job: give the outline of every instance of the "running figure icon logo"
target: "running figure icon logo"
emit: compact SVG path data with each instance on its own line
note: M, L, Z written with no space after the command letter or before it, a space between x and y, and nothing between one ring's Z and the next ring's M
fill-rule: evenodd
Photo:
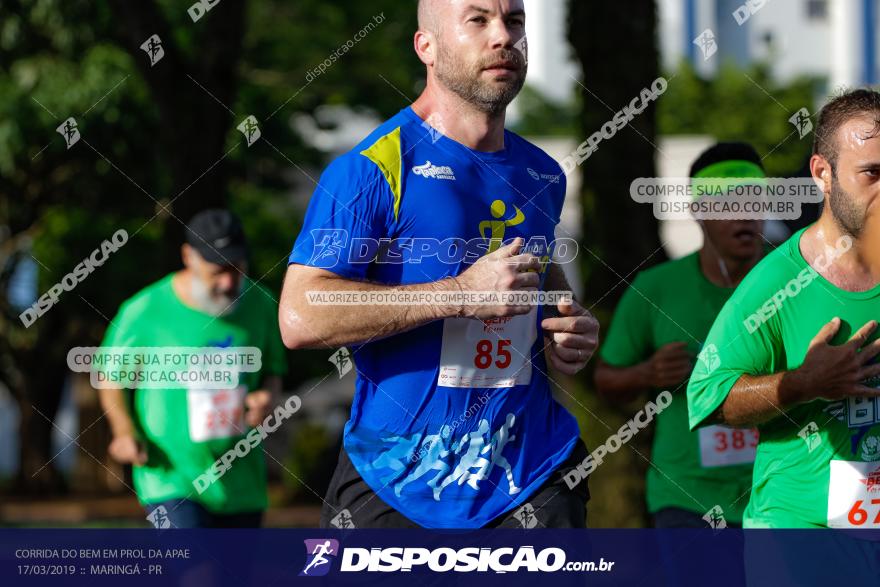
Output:
M76 120L72 117L70 117L57 127L56 131L64 138L68 150L69 149L80 140L80 135Z
M304 539L307 555L306 564L299 576L323 576L329 573L331 560L338 555L339 547L338 541L333 539Z
M513 206L515 213L513 218L505 219L507 208L505 203L501 200L494 200L490 206L490 210L493 220L487 220L480 223L478 227L481 237L489 241L488 255L501 247L504 239L506 228L516 226L522 223L526 218L523 212L518 207Z
M531 503L526 502L520 509L515 512L513 516L521 525L524 529L531 529L537 526L538 522L538 519L535 513L535 510Z
M158 35L153 34L139 47L146 52L150 60L151 67L163 58L164 54L164 50L161 39Z

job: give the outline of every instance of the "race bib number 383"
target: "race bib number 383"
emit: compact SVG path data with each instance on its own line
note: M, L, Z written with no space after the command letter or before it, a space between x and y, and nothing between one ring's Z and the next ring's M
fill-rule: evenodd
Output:
M701 467L718 467L754 463L759 437L758 429L740 429L714 425L699 429L699 438Z
M464 318L451 318L444 321L443 337L438 382L438 386L462 388L499 388L530 384L532 374L531 349L537 335L536 314L538 308L533 308L529 314L512 317L493 319L484 321Z
M828 499L828 526L838 528L863 528L880 529L880 462L859 462L832 460L830 464L830 481Z

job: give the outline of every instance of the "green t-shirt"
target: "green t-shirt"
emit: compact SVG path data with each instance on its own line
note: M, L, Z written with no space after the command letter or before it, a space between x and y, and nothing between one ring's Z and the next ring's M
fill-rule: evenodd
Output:
M652 514L665 507L680 508L703 515L717 505L721 506L726 520L740 523L750 489L755 438L754 431L741 431L718 427L699 433L689 431L684 386L673 392L673 402L656 417L656 428L651 457L652 465L647 474L647 506ZM715 318L734 289L715 286L701 272L698 253L640 272L620 301L600 353L604 362L617 367L633 366L646 360L659 348L672 342L685 342L689 351L696 356Z
M210 469L216 460L232 448L249 431L242 421L244 393L258 389L263 377L286 373L286 359L277 323L277 306L268 292L246 279L242 285L242 295L235 309L227 316L215 317L184 305L173 291L171 274L142 290L123 304L106 333L102 347L254 347L260 348L262 368L259 372L241 373L237 393L217 395L223 391L208 392L183 389L140 389L135 392L133 419L146 443L149 460L145 466L133 468L133 481L140 500L144 504L179 498L195 500L214 513L229 514L263 510L267 507L265 458L259 447L236 459L220 478L199 494L192 482ZM111 373L121 366L103 369Z
M755 465L753 493L745 513L745 527L845 527L880 528L880 399L851 399L833 402L817 400L790 409L760 426L760 438ZM687 394L692 428L702 425L723 402L733 385L743 374L764 375L796 368L802 364L809 344L824 324L839 316L843 323L832 344L841 344L868 321L880 318L880 285L866 292L846 292L827 281L806 263L799 249L802 230L769 255L748 275L720 313L707 338L704 353L692 374Z

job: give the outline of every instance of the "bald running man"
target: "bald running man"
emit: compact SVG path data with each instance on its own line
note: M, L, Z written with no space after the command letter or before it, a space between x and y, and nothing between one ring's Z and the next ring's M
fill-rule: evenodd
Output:
M560 267L553 262L555 228L560 218L567 183L559 165L543 151L504 128L506 107L522 88L526 76L525 15L522 0L421 1L414 49L428 72L424 93L328 167L312 197L302 229L291 254L280 307L280 328L288 348L332 348L350 345L357 370L356 394L338 465L327 493L321 526L388 527L469 528L490 527L585 527L587 483L568 489L562 477L587 455L575 418L551 395L547 364L570 376L584 368L597 345L598 322L576 302L549 307L508 303L334 306L310 304L306 292L404 293L519 292L535 290L571 291Z

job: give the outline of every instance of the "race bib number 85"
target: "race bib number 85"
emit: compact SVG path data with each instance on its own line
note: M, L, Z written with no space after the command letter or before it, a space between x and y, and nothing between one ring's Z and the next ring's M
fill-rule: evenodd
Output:
M438 384L443 387L480 388L498 388L530 384L532 369L530 358L532 346L537 336L536 315L537 309L533 308L530 314L484 321L464 318L451 318L444 321L443 335Z

